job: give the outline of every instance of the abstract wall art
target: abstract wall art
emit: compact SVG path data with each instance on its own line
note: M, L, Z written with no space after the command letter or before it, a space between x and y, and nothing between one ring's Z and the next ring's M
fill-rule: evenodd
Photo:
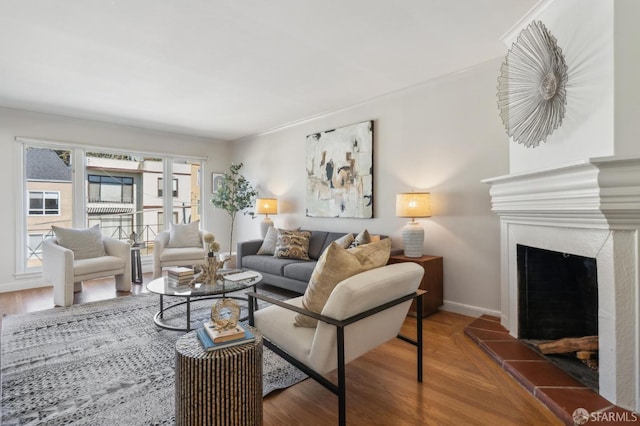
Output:
M312 134L306 137L307 169L307 197L306 216L313 217L373 218L373 120Z

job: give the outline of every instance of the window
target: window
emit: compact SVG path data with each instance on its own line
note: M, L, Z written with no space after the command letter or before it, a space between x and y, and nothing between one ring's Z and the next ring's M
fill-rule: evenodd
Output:
M60 193L52 191L29 191L29 215L60 215Z
M162 212L157 212L157 231L158 233L164 230L164 213ZM173 223L179 223L178 220L178 214L177 212L173 212Z
M88 175L89 186L89 192L88 201L92 203L106 202L119 203L133 203L133 197L134 179L130 177L108 176L96 175Z
M16 241L16 274L37 272L42 266L41 258L42 240L52 235L52 225L80 228L99 224L103 235L127 241L134 234L144 256L152 254L154 238L171 221L176 223L190 220L197 213L193 207L200 204L201 190L198 184L198 174L201 167L201 160L151 154L89 150L79 145L66 147L57 143L44 141L40 144L17 138L22 147L23 158L22 170L24 202L18 205L17 225L21 230L21 238ZM162 193L162 184L169 178L173 186L169 193L159 199L157 195ZM179 192L185 199L177 198Z
M157 194L158 192L158 197L162 197L163 195L163 178L158 178L158 189ZM178 179L173 179L173 192L172 196L174 197L178 197Z

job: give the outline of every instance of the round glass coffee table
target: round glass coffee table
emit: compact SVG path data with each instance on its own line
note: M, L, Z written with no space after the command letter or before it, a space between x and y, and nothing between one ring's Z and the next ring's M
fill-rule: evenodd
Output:
M187 332L191 330L191 302L209 299L215 299L230 298L249 302L247 297L229 295L227 294L250 288L255 292L257 291L256 285L260 283L263 278L261 274L257 272L244 270L222 270L223 278L214 285L200 283L196 283L191 286L187 285L178 285L172 284L166 276L153 280L147 284L147 290L160 296L160 310L155 314L154 319L155 324L159 327L170 330ZM177 327L167 324L164 320L164 313L182 305L186 305L186 328ZM184 298L186 300L166 306L163 301L165 296ZM245 275L236 275L244 272Z

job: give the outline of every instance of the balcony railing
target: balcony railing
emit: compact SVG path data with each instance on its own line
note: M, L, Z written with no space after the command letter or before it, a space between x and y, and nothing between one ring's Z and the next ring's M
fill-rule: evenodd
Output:
M141 255L151 255L153 252L153 242L157 234L158 224L145 225L135 226L135 242L141 249ZM113 227L106 226L100 228L103 235L109 237L120 240L127 241L132 240L132 227L112 226ZM41 266L42 258L42 240L34 247L28 244L27 251L27 264L29 268L36 268ZM50 229L45 235L44 239L54 237L54 232Z

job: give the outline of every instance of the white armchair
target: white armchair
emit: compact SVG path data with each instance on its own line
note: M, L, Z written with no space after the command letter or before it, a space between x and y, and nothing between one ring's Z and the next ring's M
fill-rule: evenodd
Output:
M56 238L47 239L43 243L43 276L45 280L53 284L54 304L58 306L69 306L73 304L73 293L82 290L82 281L110 276L115 276L116 289L120 291L131 291L131 267L130 244L124 241L103 237L102 239L106 255L87 259L74 259L74 254L72 250L60 246Z
M208 232L200 229L199 233L201 245L198 247L193 246L189 247L168 247L170 238L170 231L163 231L158 233L154 241L153 256L153 280L162 276L162 268L169 266L190 266L204 263L207 252L205 248L204 235Z
M423 290L417 290L425 270L418 265L409 262L389 265L363 272L342 281L333 289L320 315L302 307L302 296L282 302L257 293L249 293L249 322L263 333L265 345L270 348L325 387L337 395L339 400L339 424L346 425L346 397L345 364L395 337L417 346L417 380L422 382L422 318L421 313ZM414 297L418 303L417 334L416 341L398 334ZM318 320L317 328L294 327L296 313L302 313ZM327 379L324 375L337 368L338 385ZM273 305L255 311L256 299L267 301Z

